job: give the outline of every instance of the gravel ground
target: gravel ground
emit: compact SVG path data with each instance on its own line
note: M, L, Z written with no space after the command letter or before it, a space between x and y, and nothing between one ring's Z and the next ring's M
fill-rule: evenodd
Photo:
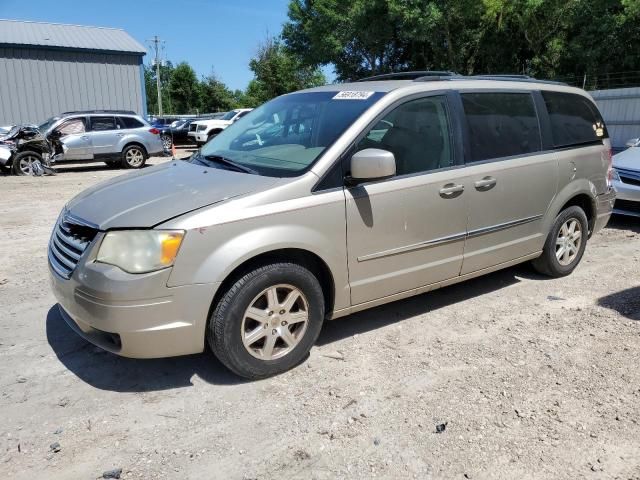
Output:
M125 172L97 165L68 168L55 177L27 178L0 176L0 230L4 236L0 253L0 478L94 479L113 469L122 469L121 478L319 479L386 478L595 478L640 479L640 220L614 218L609 227L591 239L581 266L568 278L551 280L538 276L526 265L327 323L307 362L292 371L265 381L245 382L227 372L210 353L182 358L147 361L124 359L101 351L77 337L57 314L47 280L46 245L56 216L67 199L92 184Z

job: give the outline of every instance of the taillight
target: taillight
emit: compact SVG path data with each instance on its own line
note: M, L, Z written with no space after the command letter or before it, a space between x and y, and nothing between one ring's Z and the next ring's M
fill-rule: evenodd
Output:
M149 128L149 132L155 135L159 135L161 133L160 130L159 130L155 128L151 128L150 130Z
M612 149L610 147L608 150L608 162L607 179L607 183L610 188L612 186L613 176L613 161L612 157L613 157Z

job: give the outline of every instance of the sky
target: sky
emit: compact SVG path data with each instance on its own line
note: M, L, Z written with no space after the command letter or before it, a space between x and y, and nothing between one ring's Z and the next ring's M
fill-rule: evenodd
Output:
M248 66L249 60L256 52L258 44L270 35L278 35L287 19L287 8L289 0L125 0L85 0L81 1L65 0L0 0L0 19L26 20L94 26L123 28L149 51L144 60L147 65L152 57L149 40L156 34L164 41L164 57L175 64L185 60L194 68L199 77L214 73L232 89L244 89L253 76ZM325 71L329 78L332 72Z

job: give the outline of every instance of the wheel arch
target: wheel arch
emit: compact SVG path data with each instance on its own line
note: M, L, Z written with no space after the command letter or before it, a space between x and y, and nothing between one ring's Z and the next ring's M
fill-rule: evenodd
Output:
M294 263L303 266L312 272L318 280L322 288L325 305L325 316L330 315L333 310L335 298L335 285L333 276L327 263L317 254L303 248L279 248L258 253L244 260L233 268L224 278L220 285L217 289L212 302L211 310L212 312L222 296L236 281L247 273L262 266L275 263Z
M593 230L597 216L597 208L596 204L597 190L594 184L590 181L586 179L582 179L579 181L575 181L567 185L558 193L549 208L546 216L544 226L547 233L551 230L553 224L556 218L562 211L571 206L578 206L584 210L587 216L590 235Z
M145 157L148 157L148 152L146 148L143 143L133 140L135 141L130 141L126 142L121 151L121 154L124 154L125 150L130 147L135 146L140 147L143 151Z

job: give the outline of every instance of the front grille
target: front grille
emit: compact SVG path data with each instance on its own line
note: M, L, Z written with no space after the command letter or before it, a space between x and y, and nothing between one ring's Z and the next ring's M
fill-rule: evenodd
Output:
M98 230L86 224L86 223L67 214L63 214L58 221L53 231L49 245L49 261L53 269L61 276L68 279L71 275L76 267L78 262L85 251L97 234Z
M619 173L620 179L623 183L631 185L640 186L640 180L639 178L635 178Z
M197 126L199 125L191 123L193 124L190 124L189 129L190 132L195 132L197 128Z
M615 210L627 212L636 214L640 214L640 202L636 202L625 200L616 199L614 206Z

